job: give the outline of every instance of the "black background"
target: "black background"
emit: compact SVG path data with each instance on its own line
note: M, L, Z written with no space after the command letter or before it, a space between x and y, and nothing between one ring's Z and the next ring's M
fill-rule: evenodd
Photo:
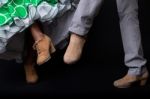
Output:
M150 82L144 87L134 86L130 88L126 89L118 89L113 87L113 81L125 75L127 71L127 67L125 67L124 62L124 55L119 26L119 21L117 13L116 4L115 0L104 0L105 2L98 16L94 19L94 24L89 33L88 38L86 44L84 48L83 55L81 59L77 64L71 65L66 65L62 62L64 51L58 51L50 61L42 66L36 66L37 71L39 76L39 80L37 84L30 85L26 83L25 78L23 64L17 64L14 60L10 61L6 61L0 60L0 95L3 96L31 96L29 95L36 96L77 96L84 95L86 96L91 95L95 95L97 96L102 95L106 96L106 94L113 95L142 95L147 96L150 92ZM150 5L149 0L139 0L139 13L140 25L142 36L142 42L145 56L148 61L147 65L148 69L150 65L150 27L149 25L150 21L150 17L149 13Z

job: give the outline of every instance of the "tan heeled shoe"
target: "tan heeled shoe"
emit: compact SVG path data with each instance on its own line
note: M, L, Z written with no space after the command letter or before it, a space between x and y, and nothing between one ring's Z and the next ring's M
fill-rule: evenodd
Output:
M49 55L55 52L55 49L53 44L50 38L46 35L44 35L44 37L40 40L35 42L35 44L33 46L34 49L37 50L37 55L38 53L37 58L37 64L40 65L41 65L48 61L51 57L51 55Z
M138 82L139 82L140 87L141 86L144 86L146 83L148 79L149 75L148 70L147 72L147 68L144 73L142 75L136 76L131 75L127 74L127 75L120 79L115 81L114 84L115 87L120 88L126 88L130 87L133 83Z
M34 64L25 64L24 67L25 71L25 75L27 83L32 84L37 82L38 80L38 76L34 67Z
M86 40L85 39L85 38L75 34L71 34L70 41L70 42L65 53L64 58L64 62L67 64L72 64L76 62L80 59L84 45Z

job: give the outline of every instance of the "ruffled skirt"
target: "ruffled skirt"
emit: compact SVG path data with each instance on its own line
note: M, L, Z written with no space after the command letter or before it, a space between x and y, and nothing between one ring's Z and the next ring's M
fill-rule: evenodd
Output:
M8 41L14 34L22 32L23 30L27 28L37 20L43 22L52 22L54 18L61 16L62 14L70 9L71 9L72 6L71 1L73 0L58 0L60 1L54 0L6 0L7 1L9 2L4 2L5 0L1 0L4 1L1 3L0 4L0 53L2 53L5 51L5 47L6 47Z

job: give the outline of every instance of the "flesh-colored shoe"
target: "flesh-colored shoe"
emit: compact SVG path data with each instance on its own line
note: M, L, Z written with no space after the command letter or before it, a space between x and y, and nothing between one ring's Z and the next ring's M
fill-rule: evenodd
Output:
M76 62L80 59L84 45L86 40L85 39L85 38L75 34L71 34L70 41L64 56L64 62L67 64L72 64Z
M144 86L146 83L149 76L148 70L146 68L145 70L142 74L142 75L137 76L133 75L128 75L130 74L125 75L124 77L120 79L115 81L114 84L115 87L120 88L126 88L130 87L133 83L138 82L139 82L140 87L141 86Z
M53 44L50 38L46 35L44 35L44 37L40 40L35 42L35 44L33 46L34 49L37 50L37 55L38 53L37 58L37 64L40 65L41 65L48 61L51 57L51 55L49 55L55 52L55 49Z
M37 82L38 80L38 76L34 67L34 64L25 64L24 67L25 71L25 75L27 83L32 84Z

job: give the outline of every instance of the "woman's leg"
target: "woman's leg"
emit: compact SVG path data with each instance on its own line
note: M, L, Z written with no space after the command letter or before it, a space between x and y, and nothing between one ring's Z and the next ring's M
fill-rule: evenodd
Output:
M38 79L38 76L36 72L36 69L34 68L35 64L35 60L33 59L36 57L33 57L33 52L31 48L30 47L30 51L29 49L28 51L25 64L24 65L26 79L27 83L36 83Z
M34 23L31 27L31 33L33 37L34 40L37 41L41 41L39 40L43 39L44 35L41 30L38 24L39 23Z
M30 34L28 35L27 33L28 37L27 35L26 47L27 55L25 58L24 67L25 71L25 75L27 83L36 83L38 79L38 76L36 72L36 69L34 68L35 64L35 53L33 49L32 50L33 39L32 39Z
M52 57L49 55L55 51L55 49L51 41L51 40L47 35L43 34L41 30L40 29L39 25L36 23L31 26L31 31L34 41L35 39L35 44L33 46L36 51L37 49L37 64L40 65L41 65L46 62Z

